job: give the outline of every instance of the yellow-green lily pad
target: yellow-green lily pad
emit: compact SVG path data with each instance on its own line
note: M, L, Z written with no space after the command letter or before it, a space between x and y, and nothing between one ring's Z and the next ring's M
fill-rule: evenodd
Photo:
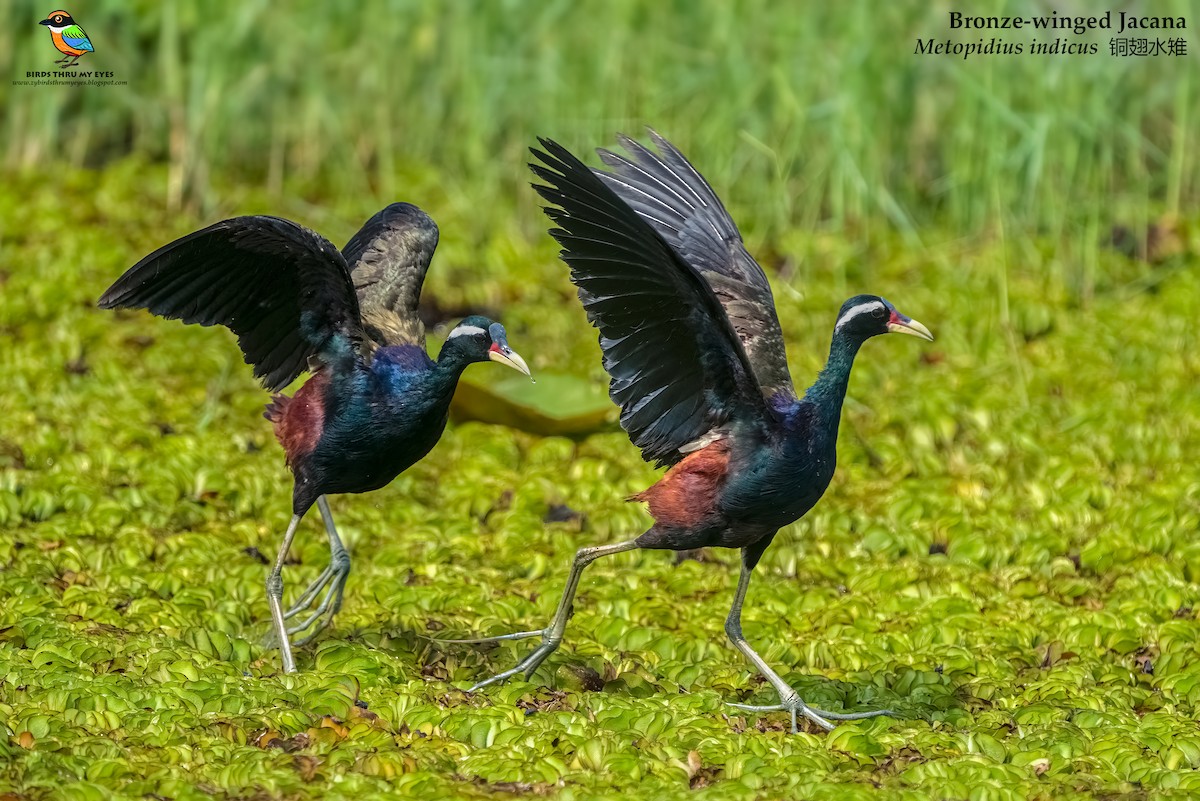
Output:
M549 372L538 372L535 384L526 377L516 373L497 377L493 374L485 378L465 378L459 382L451 407L451 414L456 421L477 421L500 425L543 435L582 435L605 429L615 424L617 417L617 408L609 399L602 386L574 375Z

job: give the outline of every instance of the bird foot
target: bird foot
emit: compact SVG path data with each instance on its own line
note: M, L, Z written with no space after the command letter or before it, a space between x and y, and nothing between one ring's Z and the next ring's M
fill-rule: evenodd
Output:
M460 639L448 639L432 638L434 642L454 644L477 644L530 638L536 636L542 636L542 643L514 667L473 685L469 691L475 692L489 685L502 682L520 673L524 673L526 679L530 678L545 659L557 649L561 643L561 635L554 636L553 631L549 629L518 632L510 634L476 638Z
M296 646L302 646L310 642L330 624L342 605L345 585L350 571L350 561L348 553L344 550L332 553L331 562L319 576L284 614L284 619L289 620L308 610L324 589L325 594L314 610L300 622L286 629L290 637L307 631L304 637L292 643Z
M727 703L728 706L751 712L763 712L786 711L790 713L792 734L798 732L798 716L801 715L827 731L833 730L837 725L832 721L844 721L864 719L881 716L892 716L891 710L880 710L852 713L839 713L827 711L808 706L795 691L789 688L789 692L781 694L780 704L764 705L753 705L737 703Z

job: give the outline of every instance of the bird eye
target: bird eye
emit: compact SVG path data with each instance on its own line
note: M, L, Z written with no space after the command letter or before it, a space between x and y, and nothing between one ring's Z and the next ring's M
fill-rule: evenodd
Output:
M884 307L880 306L873 312L873 316L877 319L882 320L887 316L887 311Z

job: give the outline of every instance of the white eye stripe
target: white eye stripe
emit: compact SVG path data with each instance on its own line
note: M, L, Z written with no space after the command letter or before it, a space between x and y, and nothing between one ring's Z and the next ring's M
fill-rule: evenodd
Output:
M884 305L879 301L873 301L860 304L848 310L840 317L835 326L835 331L839 329L854 318L862 314L871 312L879 309L883 309Z
M452 339L459 336L483 334L487 333L483 328L472 325L460 325L453 329L447 338Z

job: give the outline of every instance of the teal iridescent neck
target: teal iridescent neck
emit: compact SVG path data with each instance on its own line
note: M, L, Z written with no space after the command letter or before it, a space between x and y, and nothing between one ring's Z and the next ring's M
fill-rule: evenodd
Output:
M813 385L806 391L804 400L814 403L824 411L834 413L835 417L840 411L847 389L849 379L855 358L864 340L835 330L828 359Z

